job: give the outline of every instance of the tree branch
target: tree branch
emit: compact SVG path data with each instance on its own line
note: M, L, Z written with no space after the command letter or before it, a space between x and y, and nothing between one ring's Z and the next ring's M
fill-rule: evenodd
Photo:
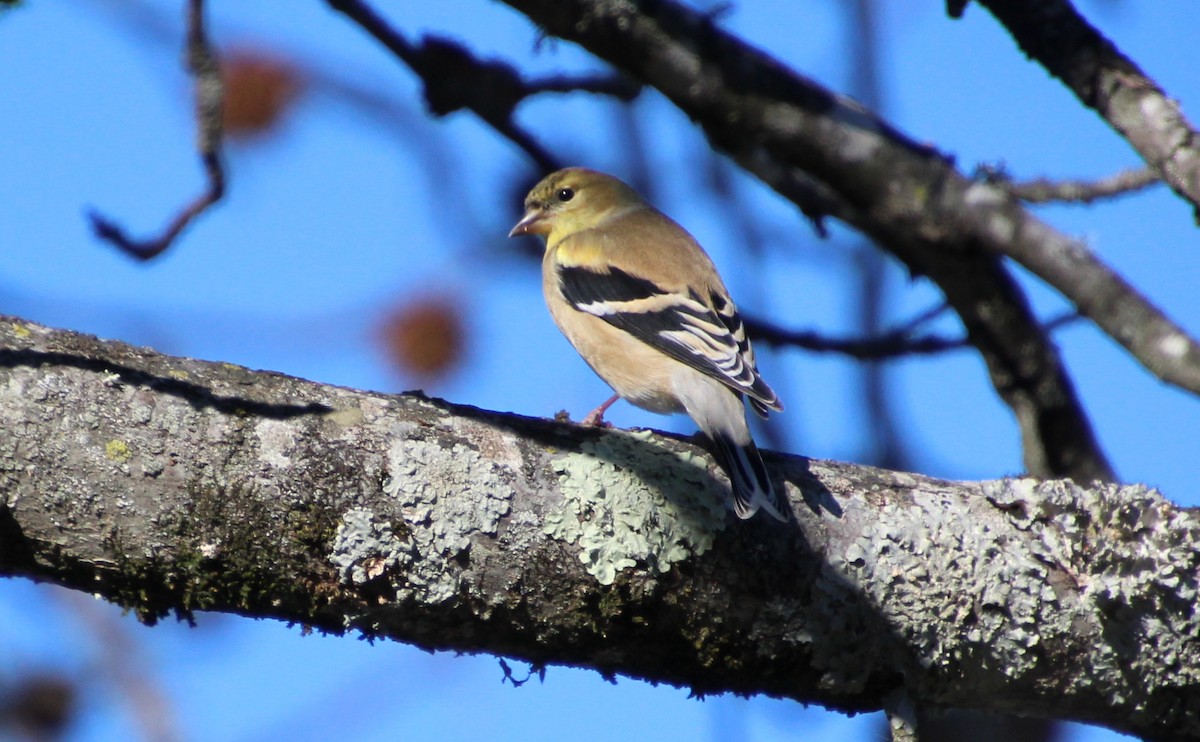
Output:
M818 332L786 329L748 315L743 315L747 333L754 342L773 346L795 347L815 352L842 354L856 359L877 361L899 359L919 355L932 355L972 347L969 337L949 337L932 334L913 336L916 327L913 323L869 337L835 338ZM1054 318L1045 324L1045 330L1051 331L1081 319L1077 313L1072 312Z
M998 185L1026 203L1072 202L1086 204L1131 193L1162 182L1157 172L1149 168L1125 170L1094 181L1076 180L1055 180L1044 178L1020 182L1014 181L1000 169L992 167L981 167L978 173L988 181Z
M985 256L969 254L947 260L942 255L942 245L916 243L913 255L895 247L896 254L908 263L915 273L926 272L934 281L957 280L958 286L943 287L967 328L969 338L983 356L998 392L1014 411L1020 426L1027 470L1037 476L1067 476L1082 482L1113 479L1113 471L1097 442L1052 344L1040 329L1017 284L1000 263ZM798 168L783 164L760 147L729 149L732 157L797 205L823 237L826 233L822 220L824 214L836 215L879 239L882 235L873 216L860 210L828 186ZM362 3L345 0L329 0L335 8L346 12L397 54L417 70L420 66L410 45ZM511 120L511 110L506 107L500 119L485 117L501 135L510 136L505 127L496 125ZM546 158L533 154L543 170L553 168ZM703 25L713 22L713 15L699 16ZM704 117L684 107L690 114L704 122Z
M50 581L103 596L151 621L168 613L210 610L293 621L325 631L387 637L426 647L514 656L532 662L577 665L691 688L695 693L762 693L852 711L882 708L906 697L919 707L957 707L1090 721L1132 734L1178 737L1200 734L1199 616L1178 606L1194 604L1200 570L1200 518L1144 488L1011 480L959 483L799 457L767 456L771 471L793 502L795 523L733 519L722 506L726 486L704 452L680 437L595 430L461 407L415 395L384 396L157 353L0 317L0 429L17 433L0 437L0 573Z
M828 213L860 229L907 264L914 274L929 276L946 295L987 364L994 387L1018 417L1028 471L1039 476L1068 476L1082 482L1114 477L1052 343L1042 331L1019 285L1001 260L1021 226L1035 219L998 189L968 179L956 172L948 159L906 137L852 101L843 99L716 27L710 18L667 0L644 0L636 5L612 0L505 0L551 33L573 41L660 91L703 127L711 142L796 205L819 226L821 213ZM1184 346L1177 365L1200 369L1200 349L1180 331ZM1016 209L998 212L1012 201Z
M221 160L221 147L223 135L223 108L224 91L216 56L208 40L204 25L203 0L188 0L187 67L194 80L195 110L198 132L198 148L205 171L207 183L206 189L181 211L161 235L153 239L137 240L131 237L115 222L95 211L89 212L88 216L96 236L112 244L126 254L143 261L151 260L164 252L193 220L223 197L225 190L225 175Z
M1200 220L1200 135L1182 113L1177 102L1076 11L1069 0L977 0L1006 28L1023 51L1066 85L1082 103L1100 114L1178 194L1191 204Z
M540 143L513 120L515 107L527 97L538 93L580 91L611 95L621 100L632 100L640 91L640 86L618 77L591 76L575 79L554 77L526 82L515 67L497 60L480 61L462 44L443 38L426 36L419 45L412 44L367 4L358 0L326 0L330 7L344 14L380 42L420 78L425 88L425 99L431 113L440 117L461 109L469 109L500 134L524 150L544 173L559 169L562 165Z
M481 62L459 45L443 39L426 38L421 46L414 45L389 25L385 19L365 3L358 0L326 0L331 8L344 14L382 44L416 74L425 86L425 97L431 112L440 116L461 108L468 108L528 154L543 171L560 168L557 159L512 120L512 110L527 94L519 72L511 66L497 61Z

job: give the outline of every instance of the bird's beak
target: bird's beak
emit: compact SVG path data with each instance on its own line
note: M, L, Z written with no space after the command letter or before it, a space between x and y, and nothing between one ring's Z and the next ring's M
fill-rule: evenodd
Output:
M532 206L526 210L526 212L518 222L510 231L508 235L510 238L518 235L529 234L538 234L544 232L544 224L540 224L546 215L540 207Z

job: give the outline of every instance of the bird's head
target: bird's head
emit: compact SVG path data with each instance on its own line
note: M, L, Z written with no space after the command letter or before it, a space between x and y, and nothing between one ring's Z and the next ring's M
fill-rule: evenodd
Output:
M642 199L632 188L616 178L599 172L583 168L569 168L547 175L530 192L524 200L525 213L509 233L510 237L523 234L544 234L551 243L560 238L595 226L615 211L642 204Z

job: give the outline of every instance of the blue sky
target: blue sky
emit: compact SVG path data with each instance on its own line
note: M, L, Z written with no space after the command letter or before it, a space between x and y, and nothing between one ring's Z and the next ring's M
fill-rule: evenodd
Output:
M464 366L426 391L457 402L545 417L564 407L578 418L609 394L553 328L541 300L537 268L504 235L520 213L513 173L531 171L522 154L468 114L427 119L414 76L323 3L216 4L209 17L216 43L269 49L393 102L388 120L362 115L324 88L303 97L273 137L227 151L231 185L227 199L197 222L169 253L150 265L137 265L91 237L83 213L96 207L139 235L154 233L201 185L186 79L179 64L180 2L147 2L168 35L138 29L122 3L32 3L0 17L0 141L5 142L0 187L0 312L193 357L228 361L352 387L397 392L419 384L389 368L376 340L383 317L397 304L434 291L459 296L469 323L470 345ZM569 728L581 739L783 740L801 726L812 741L870 737L880 722L767 699L688 700L686 692L621 679L614 687L591 672L551 668L545 683L505 686L495 658L430 655L399 645L303 635L278 623L202 615L197 630L168 622L149 630L100 606L135 643L134 660L161 689L178 725L191 739L322 739L341 729L357 739L394 739L400 731L440 738L557 739ZM976 6L959 22L946 19L941 1L889 0L884 5L881 59L884 114L910 135L955 156L963 169L1002 162L1016 177L1100 177L1139 163L1129 147L1037 65L1026 61L996 22ZM835 226L830 240L820 241L791 207L749 178L735 177L737 201L766 238L753 256L721 205L707 200L696 155L707 146L685 117L652 92L636 102L657 204L692 231L714 256L742 309L796 328L852 333L856 285L846 268L862 246L850 231ZM1174 501L1193 506L1199 402L1152 379L1112 342L1082 323L1055 334L1102 442L1123 479L1157 485ZM1016 424L992 390L979 357L963 351L889 365L890 396L916 470L950 478L988 479L1021 470ZM1040 208L1038 213L1088 244L1193 334L1200 329L1200 252L1190 209L1162 187L1101 206ZM764 357L763 370L789 408L779 420L791 451L815 457L861 461L867 450L855 365L838 358L788 351ZM1081 2L1078 6L1197 119L1200 87L1191 59L1200 31L1186 0ZM541 73L601 70L596 60L566 42L535 45L536 31L523 17L495 2L408 3L389 16L410 39L426 31L462 39L483 56L499 56ZM838 2L740 3L722 23L834 90L848 90L847 23ZM101 648L70 598L21 581L0 582L0 654L21 666L49 665L80 676L95 672ZM590 95L542 96L521 107L520 120L563 160L626 175L628 143L612 106ZM119 692L92 689L75 739L124 738L132 722ZM937 302L937 292L888 263L888 323L900 323ZM691 431L691 423L616 405L612 422ZM1067 305L1040 282L1022 274L1041 316L1052 317ZM451 178L430 169L431 153L451 163ZM1112 739L1115 735L1088 729L1077 739ZM934 327L950 335L960 328L948 317Z

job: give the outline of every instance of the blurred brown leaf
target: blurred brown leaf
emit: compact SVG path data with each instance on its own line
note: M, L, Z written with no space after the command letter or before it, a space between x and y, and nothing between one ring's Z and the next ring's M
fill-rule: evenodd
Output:
M462 311L450 296L426 296L403 305L393 310L384 321L382 337L389 360L402 371L427 381L442 378L458 366L465 352L466 340L466 325Z
M274 53L245 48L231 50L223 56L221 64L222 79L225 87L224 116L225 129L230 137L245 139L271 133L305 88L304 75L294 63Z
M76 712L77 689L71 681L62 676L44 673L35 673L18 680L15 687L8 689L0 716L4 726L24 738L39 740L62 739Z

